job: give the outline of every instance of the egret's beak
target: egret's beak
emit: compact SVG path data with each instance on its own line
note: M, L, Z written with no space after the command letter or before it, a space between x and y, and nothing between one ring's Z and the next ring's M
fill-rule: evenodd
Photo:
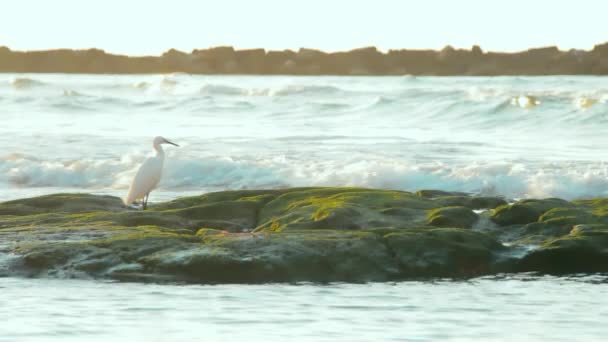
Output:
M179 145L170 141L166 139L165 138L165 143L167 143L173 145L177 147L179 147Z

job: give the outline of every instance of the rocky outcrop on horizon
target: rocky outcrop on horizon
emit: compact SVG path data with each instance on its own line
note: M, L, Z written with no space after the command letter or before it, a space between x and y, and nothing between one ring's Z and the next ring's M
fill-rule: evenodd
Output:
M100 49L76 50L64 49L41 51L13 51L6 47L0 47L0 72L31 73L82 73L105 74L134 74L183 72L195 74L334 75L460 75L482 76L487 75L608 75L608 43L597 45L590 51L580 50L561 51L556 47L536 48L514 53L484 52L478 45L469 50L446 47L440 51L430 50L389 50L386 54L373 47L360 48L344 52L327 53L319 50L303 48L298 50L268 51L260 49L237 50L229 46L197 50L188 53L172 49L159 56L134 57L110 54Z

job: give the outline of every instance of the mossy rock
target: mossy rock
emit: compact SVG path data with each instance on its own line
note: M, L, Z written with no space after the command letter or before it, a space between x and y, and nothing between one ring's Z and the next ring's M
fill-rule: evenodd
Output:
M122 227L95 225L96 226L66 228L60 229L52 227L39 227L35 229L19 230L13 235L20 239L14 242L11 251L17 255L21 255L23 271L31 275L63 276L67 275L76 276L81 272L94 276L104 275L113 267L118 267L124 264L135 263L138 258L170 246L174 248L187 243L201 241L192 235L154 226ZM4 229L3 234L11 229Z
M534 222L523 226L521 229L521 233L524 237L534 235L542 237L543 239L552 238L564 235L569 233L572 228L567 226L556 224L553 222Z
M195 220L199 226L203 226L237 232L246 229L250 230L255 228L257 224L257 215L261 207L260 203L252 201L224 201L220 202L212 203L179 209L167 210L163 211L164 214L171 214L191 220Z
M203 245L184 250L171 249L152 254L140 260L146 267L162 274L171 274L190 281L209 283L243 283L312 281L319 282L342 281L356 282L375 281L385 281L396 277L398 270L394 261L382 238L372 233L323 230L324 231L291 231L286 233L254 234L215 234L206 238Z
M103 210L110 211L122 211L127 209L119 198L111 196L103 196L79 193L81 194L56 194L16 200L0 203L0 215L32 215L44 213L71 213L90 212Z
M427 224L432 226L441 227L468 228L471 228L478 219L478 216L470 209L464 207L454 206L452 207L446 207L435 209L428 211Z
M210 228L201 228L197 230L195 235L203 238L206 237L214 235L223 234L227 233L223 230Z
M569 233L570 236L585 236L598 235L603 236L603 234L608 234L608 224L604 223L598 224L581 224L573 226Z
M407 192L383 190L376 190L356 188L317 188L288 192L278 197L264 206L260 212L258 231L268 231L279 232L287 230L312 229L332 229L355 230L379 227L411 225L416 226L424 222L426 210L434 207L433 202Z
M598 199L584 200L579 200L572 202L580 208L586 210L596 218L598 222L603 223L608 223L608 198L596 198Z
M512 210L522 210L531 213L527 218L516 217L504 222L527 222L491 230L501 237L511 234L515 244L536 243L539 248L521 259L509 259L509 267L495 268L505 249L493 236L469 229L479 217L471 209L473 197L454 195L426 198L408 192L354 188L296 188L292 189L219 192L151 205L147 212L125 208L117 197L82 194L60 194L0 203L0 241L11 241L1 251L13 253L16 261L1 266L4 275L75 277L96 277L144 281L182 281L203 283L297 281L349 281L356 282L398 280L420 277L469 277L502 270L513 271L572 272L601 270L608 250L608 229L606 201L599 199L572 203L556 199L519 201L515 205L498 207L492 213L493 219L502 218ZM445 203L467 204L454 207L437 207ZM451 227L437 229L434 225Z
M108 196L100 196L84 194L60 194L0 203L0 215L11 216L0 219L0 229L4 226L53 224L57 226L90 225L98 225L104 223L130 227L150 225L195 231L201 227L207 227L227 230L233 232L240 232L246 230L253 230L257 225L259 211L268 202L274 198L273 190L269 190L270 194L260 191L245 191L214 194L188 198L151 206L149 210L143 211L124 207L119 198Z
M427 229L409 230L405 232L387 234L385 237L390 248L399 262L402 276L452 276L456 277L463 276L475 276L490 273L492 266L494 252L505 249L502 245L490 236L465 229L435 228Z
M587 223L590 224L599 222L599 218L594 215L588 211L583 209L577 208L554 208L549 210L539 217L539 222L543 222L554 225L559 226L566 226L571 227L577 224L583 224Z
M419 190L415 192L416 195L425 198L431 199L439 197L451 197L456 196L461 197L468 196L468 194L463 192L454 192L438 190L430 190L426 189L428 190Z
M522 200L510 205L504 205L497 208L492 211L491 220L497 224L503 226L519 224L526 224L535 222L546 212L554 208L570 208L576 206L572 203L561 199L553 198L539 200L531 199Z
M358 282L406 279L410 277L445 276L472 276L485 273L489 267L486 252L493 245L452 230L442 232L422 228L416 234L415 241L405 244L401 236L390 234L386 238L374 232L351 232L326 230L298 231L276 234L228 234L217 232L201 235L203 241L198 243L179 236L146 234L136 239L126 236L89 242L61 242L22 246L18 251L24 255L24 264L33 275L38 274L53 276L69 274L73 276L83 272L89 276L105 276L114 278L150 281L183 281L201 283L244 283L309 281L322 282L339 281Z
M151 208L155 210L160 210L181 209L212 204L220 202L245 201L248 201L256 203L262 206L287 190L237 190L233 191L227 191L215 192L202 195L179 198L168 202L151 205Z
M608 272L608 230L605 225L597 225L593 226L582 227L578 226L568 235L548 241L538 249L525 256L517 265L516 271L533 271L554 274L562 274L588 272Z
M499 197L482 197L460 196L442 196L440 197L433 198L433 200L439 207L452 206L460 206L475 210L484 209L493 209L499 206L507 204L505 200Z

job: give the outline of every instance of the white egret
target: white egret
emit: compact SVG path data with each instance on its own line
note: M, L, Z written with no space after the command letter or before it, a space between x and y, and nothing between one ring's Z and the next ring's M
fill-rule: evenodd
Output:
M124 205L129 205L135 201L141 199L143 211L147 208L148 197L151 191L156 188L161 178L163 165L165 156L162 144L170 144L176 146L178 145L160 136L156 136L153 141L153 146L156 152L156 156L147 158L140 167L131 184L127 196L123 199Z

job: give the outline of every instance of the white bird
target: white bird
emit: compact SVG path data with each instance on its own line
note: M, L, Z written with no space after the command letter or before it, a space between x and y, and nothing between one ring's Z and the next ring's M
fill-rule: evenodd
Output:
M153 141L153 146L156 152L156 156L147 158L140 167L135 176L130 186L127 196L123 200L124 204L128 206L135 201L141 199L143 211L147 208L148 198L151 191L155 189L161 179L163 166L165 155L161 144L170 144L176 146L178 145L160 136L156 136Z

